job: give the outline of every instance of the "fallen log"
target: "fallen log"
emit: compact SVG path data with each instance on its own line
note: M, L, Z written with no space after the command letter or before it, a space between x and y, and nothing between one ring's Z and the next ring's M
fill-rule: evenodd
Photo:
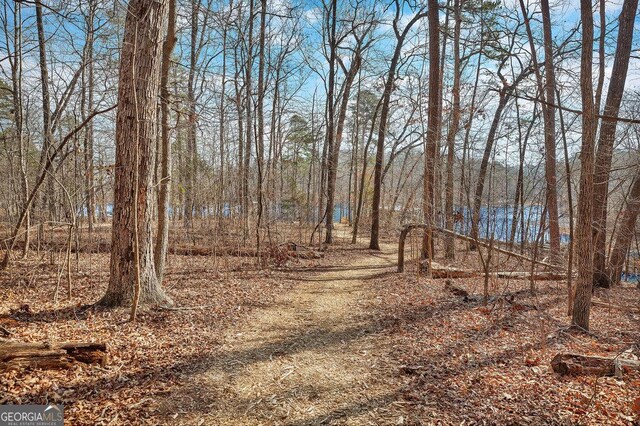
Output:
M561 274L550 272L541 272L532 274L528 272L518 271L498 271L496 272L490 272L489 276L500 279L513 279L541 281L560 281L566 279L566 274ZM436 262L432 262L431 269L433 279L452 278L481 278L485 276L484 272L475 270L454 268L442 265ZM423 268L426 261L422 261Z
M418 229L431 230L441 234L450 235L454 237L468 242L472 242L476 244L504 254L508 256L556 270L560 267L550 263L535 259L530 258L521 254L508 250L497 247L493 244L490 244L446 229L419 223L411 223L403 226L400 233L398 247L398 264L397 271L401 273L404 271L404 257L405 241L410 232L414 229ZM462 276L446 276L450 278L462 278Z
M199 256L211 256L215 255L222 256L247 257L257 257L257 252L255 248L218 247L181 245L169 246L169 253L176 255ZM318 259L324 257L324 253L316 251L300 249L296 247L290 251L286 245L282 247L274 246L273 249L283 252L289 257L303 259ZM261 252L263 257L272 254L268 249Z
M550 268L556 269L560 266L546 262L528 257L515 252L497 247L493 244L487 243L481 240L479 240L463 235L457 233L443 228L433 227L434 231L440 233L454 236L454 237L468 242L472 242L476 244L493 250L504 254L510 257L514 257L519 259L525 261Z
M80 342L48 343L0 342L0 372L15 369L35 368L46 369L62 369L69 368L76 362L104 365L107 360L106 343L88 343Z
M562 375L576 375L614 376L621 377L625 370L640 370L640 361L618 357L613 358L581 355L577 354L559 353L551 360L551 365L554 371Z
M454 278L452 279L471 278L475 278L481 276L477 271L468 270L452 268L442 267L432 267L431 275L433 279Z
M640 307L624 306L620 305L616 305L603 302L595 301L596 300L592 301L592 306L605 308L609 309L618 310L625 312L629 312L637 314L640 314Z
M544 272L532 274L528 272L516 272L501 271L492 273L496 278L511 279L522 279L538 281L558 281L567 280L567 274L553 273L552 272L546 273Z

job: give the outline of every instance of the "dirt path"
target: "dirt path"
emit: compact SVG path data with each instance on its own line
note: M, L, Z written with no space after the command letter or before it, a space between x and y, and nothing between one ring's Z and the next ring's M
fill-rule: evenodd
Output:
M333 268L304 277L298 285L271 305L257 309L247 321L227 333L221 350L208 368L188 379L192 384L187 394L177 398L173 418L176 424L231 425L402 424L401 414L395 409L397 390L384 373L388 343L379 332L383 329L372 311L373 292L369 288L369 280L390 269L395 262L393 248L388 246L382 255L360 254L349 267ZM186 405L180 409L179 402Z

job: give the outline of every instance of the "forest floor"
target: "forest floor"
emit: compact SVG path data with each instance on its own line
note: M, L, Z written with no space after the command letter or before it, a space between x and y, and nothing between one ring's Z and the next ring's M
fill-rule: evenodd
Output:
M396 424L403 421L403 413L393 404L401 404L396 382L390 373L390 340L383 335L384 323L373 315L371 303L376 294L369 283L392 272L397 255L387 246L384 252L359 253L347 266L329 267L300 278L298 285L269 305L258 309L242 324L227 331L222 347L212 355L212 364L207 370L191 378L188 388L173 395L164 403L164 410L173 414L175 424L256 425L310 425L339 423L358 424Z
M110 360L105 367L78 364L66 371L29 370L0 373L0 403L65 403L65 416L71 425L144 424L240 425L305 425L328 424L371 425L490 424L604 424L627 425L640 423L640 372L626 372L623 377L562 377L551 371L550 360L559 352L607 356L640 356L640 314L601 307L592 308L592 335L568 332L565 282L539 281L535 295L529 294L529 280L491 278L489 288L492 298L486 307L481 302L482 278L454 279L452 285L469 293L468 297L456 294L444 279L427 279L408 264L407 273L395 273L396 243L389 241L380 253L339 241L322 259L294 260L278 267L260 269L252 257L171 255L164 285L180 310L142 309L137 323L127 323L128 309L104 310L89 306L103 294L108 277L108 253L82 253L74 269L71 298L67 299L63 273L57 299L53 298L61 269L44 258L16 262L10 270L0 274L0 325L11 332L10 341L106 341ZM611 290L596 290L595 300L623 306L638 306L638 290L630 284ZM479 269L477 255L460 249L452 266ZM495 256L495 270L518 269L512 261ZM413 239L408 245L409 259L419 245Z

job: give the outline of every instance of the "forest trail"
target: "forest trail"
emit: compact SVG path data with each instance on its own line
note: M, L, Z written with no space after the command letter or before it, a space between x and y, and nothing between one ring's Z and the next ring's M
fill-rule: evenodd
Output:
M169 410L175 424L218 425L241 425L402 424L401 414L396 406L397 386L384 373L390 344L379 332L384 329L373 311L374 292L370 289L370 280L393 268L397 259L393 245L385 245L382 253L365 253L356 256L350 266L329 268L302 277L297 285L270 305L256 309L249 318L226 332L223 345L205 371L195 375L184 395L172 395L174 407Z

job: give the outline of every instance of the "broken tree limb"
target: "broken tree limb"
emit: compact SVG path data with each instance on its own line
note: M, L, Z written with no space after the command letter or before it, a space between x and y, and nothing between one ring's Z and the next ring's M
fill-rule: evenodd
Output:
M625 369L636 370L640 370L640 361L617 357L613 358L581 355L577 354L558 353L551 362L552 367L554 371L562 375L584 375L607 376L616 376L620 377Z
M30 368L53 369L59 369L70 368L74 362L81 362L87 364L97 364L104 365L107 359L105 343L66 342L62 343L35 343L13 342L0 342L0 372L8 370Z
M424 229L428 229L430 225L422 224L408 224L404 225L401 231L399 239L398 252L398 261L397 272L404 272L404 256L405 242L408 235L410 231L417 228Z

